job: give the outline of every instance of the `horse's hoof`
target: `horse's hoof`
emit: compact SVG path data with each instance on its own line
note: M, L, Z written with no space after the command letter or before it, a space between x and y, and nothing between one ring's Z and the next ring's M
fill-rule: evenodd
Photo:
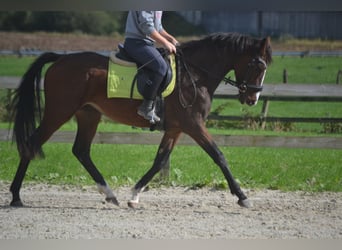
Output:
M112 198L108 198L104 199L107 201L105 202L112 203L115 205L119 206L119 203L117 199L115 198L117 197L110 197Z
M137 208L138 206L138 202L131 200L130 202L129 200L127 204L129 205L127 206L133 209Z
M12 201L10 204L10 206L15 207L23 207L24 205L21 200L15 200L17 201Z
M242 207L247 208L251 208L252 206L252 205L247 198L243 200L240 199L238 202L238 204Z

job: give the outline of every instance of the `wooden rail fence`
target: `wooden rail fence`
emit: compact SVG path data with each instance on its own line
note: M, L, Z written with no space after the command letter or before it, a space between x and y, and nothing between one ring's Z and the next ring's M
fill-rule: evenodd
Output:
M221 146L244 147L271 147L294 148L315 148L338 149L342 149L342 137L315 137L293 136L273 136L251 135L212 135L217 145ZM160 143L162 137L162 133L158 132L97 132L93 142L99 144L110 144L157 145ZM72 131L56 131L49 140L49 142L66 143L73 143L77 132ZM12 137L12 131L8 130L0 129L0 141L10 141ZM183 134L178 143L178 145L197 145L188 135Z
M286 101L309 102L342 102L342 85L328 84L265 84L263 91L259 99L263 102L260 119L264 126L267 121L292 122L316 122L320 123L335 122L342 122L342 118L312 117L269 117L268 112L269 106L271 101ZM227 85L221 85L215 93L215 98L224 98L229 99L236 98L237 91L234 87ZM225 116L218 116L212 115L208 118L222 120L228 119L235 120L241 120L243 117Z
M342 102L342 85L326 84L322 85L316 84L265 84L263 92L260 99L263 103L260 119L264 123L268 121L312 122L342 122L342 118L314 118L292 117L268 117L268 107L270 101L308 101L312 102L316 101L325 102ZM240 146L263 147L278 147L301 148L319 148L342 149L342 137L319 136L315 137L285 136L230 135L215 135L213 136L219 146ZM112 133L98 132L94 139L95 143L135 144L159 144L161 137L161 133ZM236 99L237 90L231 86L221 84L215 93L215 98ZM72 142L75 136L75 132L56 132L50 140L54 142ZM11 89L16 88L20 80L18 77L0 77L0 88ZM210 115L210 119L219 119L242 120L245 118L238 116L226 116ZM0 130L0 141L8 141L11 137L11 131L7 130ZM195 143L188 136L184 135L178 144L185 145L192 145Z

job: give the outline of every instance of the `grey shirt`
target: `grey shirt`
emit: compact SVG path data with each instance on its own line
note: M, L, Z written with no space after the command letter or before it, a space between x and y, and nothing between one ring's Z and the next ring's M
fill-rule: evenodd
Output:
M126 25L125 34L126 38L142 39L151 42L156 42L149 36L155 30L159 32L163 30L161 21L162 17L162 11L129 11L127 18Z

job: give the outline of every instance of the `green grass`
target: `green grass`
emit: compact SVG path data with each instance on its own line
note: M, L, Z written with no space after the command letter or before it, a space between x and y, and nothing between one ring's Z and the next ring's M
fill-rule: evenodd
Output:
M338 102L305 102L293 101L289 102L281 101L270 101L270 104L268 112L268 116L281 117L328 117L326 118L336 117L334 118L342 117L342 103ZM211 110L214 111L220 106L225 108L220 112L220 115L239 115L249 113L253 115L260 115L262 108L262 100L255 106L250 107L246 105L242 105L236 100L214 99Z
M342 191L342 169L340 165L342 154L341 150L307 149L257 148L222 147L221 149L227 158L234 176L241 184L243 188L260 188L277 189L287 191L299 190L310 191L331 191L338 192ZM151 166L158 146L136 145L113 145L93 144L92 158L111 186L134 185ZM59 143L47 143L44 147L46 158L32 161L24 181L43 182L54 184L90 185L94 184L89 175L71 153L71 144ZM177 146L171 157L171 176L167 185L222 187L226 188L227 186L223 176L219 169L207 155L197 146ZM13 179L18 163L18 158L15 147L7 142L0 142L0 157L1 161L0 180L10 181Z
M265 84L270 83L274 84L279 83L283 83L283 74L285 69L287 73L287 83L296 83L325 84L336 84L336 80L338 71L342 69L341 63L342 59L341 57L294 57L290 56L288 57L274 56L272 64L268 67L265 78ZM233 72L231 72L227 75L234 78Z
M19 58L15 56L1 56L0 59L0 76L21 76L25 73L29 66L36 58L36 57L31 56L27 56Z
M273 62L268 69L265 79L265 83L283 83L283 72L285 68L287 70L288 78L288 83L315 83L319 84L332 83L336 83L336 79L338 71L342 69L342 63L341 65L342 57L306 57L302 58L298 57L281 57L277 56L273 58Z
M342 102L291 102L271 101L269 105L268 116L273 117L314 117L337 118L342 117ZM262 106L261 101L258 105L250 107L246 105L242 105L236 100L214 99L211 111L224 116L247 116L256 118L260 117ZM306 135L312 133L319 135L327 132L326 126L330 124L310 123L288 123L287 125L292 133L305 133ZM246 125L242 122L239 123L226 121L218 123L214 121L210 124L230 130L236 128L240 129L242 128L246 128ZM267 122L266 131L260 131L258 132L272 134L274 131L279 132L281 129L281 124L276 122ZM260 129L256 123L255 126L248 128L254 133ZM339 131L334 135L342 135Z

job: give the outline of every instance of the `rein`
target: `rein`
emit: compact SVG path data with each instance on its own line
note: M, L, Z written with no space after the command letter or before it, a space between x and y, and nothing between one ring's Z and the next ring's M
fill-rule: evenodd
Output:
M184 109L191 107L192 107L195 102L197 98L197 88L196 83L191 74L185 62L184 58L182 58L182 53L177 52L176 57L177 73L177 78L176 82L178 83L179 89L179 101L181 105ZM192 102L189 104L186 103L182 101L183 98L183 100L185 99L182 91L181 85L179 81L180 77L180 70L178 67L180 61L182 64L192 84L192 86L194 90L194 96Z
M241 82L243 83L238 83L238 82L233 80L229 77L224 77L223 82L226 84L228 84L237 88L241 93L245 93L249 89L255 92L259 92L263 90L263 86L258 86L254 84L247 84L246 81Z

